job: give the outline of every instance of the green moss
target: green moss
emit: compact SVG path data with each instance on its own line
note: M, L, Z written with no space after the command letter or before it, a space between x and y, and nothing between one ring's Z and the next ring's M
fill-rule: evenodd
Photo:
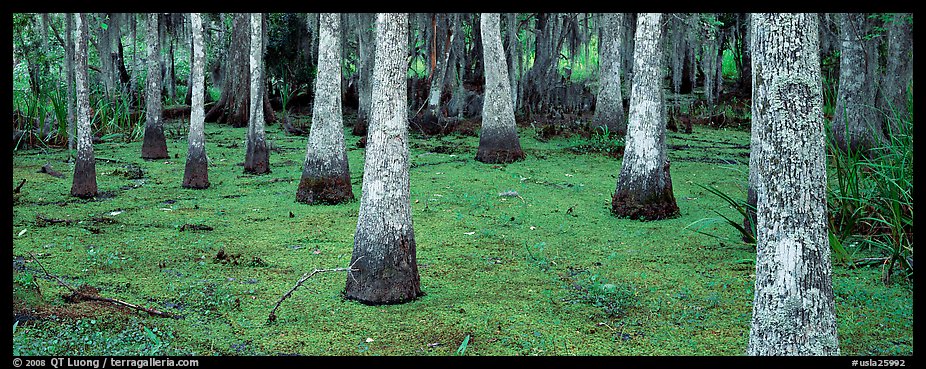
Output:
M727 242L684 229L698 219L716 216L713 209L734 217L736 211L695 184L711 185L733 194L746 179L749 133L696 127L694 135L668 134L674 193L680 210L680 217L648 223L614 218L608 210L621 160L601 155L578 155L568 150L581 140L556 138L540 143L531 132L520 135L526 160L504 165L490 165L474 161L479 137L411 138L411 203L423 297L402 305L370 306L342 299L346 273L322 273L313 277L282 304L272 325L266 321L275 302L305 273L315 268L347 267L350 259L359 201L327 206L298 204L294 198L305 154L305 138L284 135L277 124L267 127L272 173L261 176L242 174L245 129L206 124L206 139L211 187L201 190L180 188L187 145L185 135L168 135L169 160L140 160L140 142L105 142L95 146L97 162L98 187L113 196L89 201L68 196L73 167L65 162L68 153L60 149L16 151L13 160L13 187L26 178L12 217L13 256L39 255L51 273L100 288L100 294L183 315L182 321L114 311L91 317L20 321L13 344L24 355L126 354L267 355L453 355L468 335L466 355L743 355L748 340L755 267L734 262L754 257L753 246L739 242L736 230L721 225L704 231L729 237ZM912 354L912 286L899 283L887 287L879 283L877 269L835 269L833 276L842 355ZM353 193L362 194L363 151L346 130ZM46 303L60 305L64 288L38 277ZM586 271L571 280L586 289L588 298L576 304L569 272ZM35 226L36 215L75 221L70 225ZM239 264L215 262L218 250L241 255ZM65 175L64 180L35 172L47 162ZM445 153L428 152L435 140L455 150ZM208 225L212 231L179 231L184 224ZM124 175L129 164L142 168L142 178ZM157 329L158 347L141 326ZM88 341L115 342L107 346L80 343ZM103 215L115 222L92 222ZM598 282L581 279L595 274ZM498 196L512 190L519 196ZM176 131L172 121L165 132Z

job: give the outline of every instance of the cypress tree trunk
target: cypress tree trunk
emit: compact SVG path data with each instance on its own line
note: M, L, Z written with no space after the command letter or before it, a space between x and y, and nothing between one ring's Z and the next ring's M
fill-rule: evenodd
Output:
M476 160L486 163L508 163L525 159L521 148L512 106L510 87L507 72L505 52L502 47L500 35L499 14L495 13L483 13L480 21L482 34L483 48L483 64L486 70L484 74L486 79L485 92L482 113L482 126Z
M406 302L422 295L416 257L416 250L409 198L407 84L407 66L405 58L407 54L408 14L378 14L376 21L376 59L373 84L374 97L367 144L362 193L351 263L359 271L350 273L346 280L345 297L368 304L389 304Z
M318 71L315 84L315 96L313 108L312 121L302 175L296 195L296 201L308 204L322 203L327 204L335 204L352 200L353 196L343 130L341 95L341 71L340 36L342 32L339 14L324 13L319 16L319 48Z
M261 13L251 13L247 15L249 19L250 40L249 51L250 82L249 105L250 117L246 141L246 154L244 164L244 173L261 174L270 173L269 160L269 152L265 138L264 123L263 78L262 17Z
M884 72L881 88L881 108L888 117L893 119L888 119L889 125L887 135L899 132L898 120L910 119L910 113L908 107L908 85L913 81L913 34L912 19L912 13L895 13L888 26L888 56L887 67Z
M518 37L519 26L517 13L510 13L506 14L508 34L508 55L507 59L508 65L508 70L510 81L510 87L512 94L512 106L514 111L518 110L518 88L520 57L520 43Z
M66 48L67 90L67 108L68 112L67 133L67 137L69 156L72 155L74 148L76 110L75 81L75 74L76 70L75 63L75 43L73 34L75 29L74 22L74 13L65 13L66 23Z
M210 186L208 175L208 159L205 148L204 123L204 63L205 55L202 31L203 29L201 13L191 13L192 39L192 60L190 85L191 95L191 113L189 135L189 144L184 176L182 187L187 188L204 189Z
M620 64L622 60L620 46L620 42L622 38L621 32L624 28L624 18L622 13L606 13L601 15L601 36L599 46L599 60L600 66L599 89L594 116L592 120L592 127L603 127L621 137L626 133L626 124L621 91Z
M231 43L227 51L227 63L223 69L224 81L220 99L206 114L205 121L210 122L226 123L236 127L244 127L248 125L251 117L250 102L250 79L251 69L249 63L249 43L250 39L248 13L234 13L231 39ZM265 122L271 122L275 120L272 109L268 106L269 98L265 95L262 99L263 110L260 115ZM266 95L266 90L261 89Z
M753 71L754 75L752 109L753 124L758 126L756 141L758 166L757 196L759 232L757 246L755 298L747 355L839 355L826 218L826 177L823 104L819 57L818 24L815 14L752 14Z
M625 150L615 192L612 198L612 213L617 217L646 220L666 219L677 216L679 211L673 194L665 143L666 115L663 80L664 76L663 39L662 14L656 13L638 14L634 47L634 60L633 87L631 91L629 121L627 130Z
M427 101L427 105L418 128L422 133L429 134L438 134L442 132L444 127L441 123L443 116L440 107L441 98L450 56L451 46L454 36L447 26L448 20L446 15L432 14L433 18L433 22L432 27L434 32L432 46L432 57L435 64L430 77L429 89Z
M372 98L372 75L374 63L375 41L374 18L374 14L370 13L360 13L360 39L359 46L360 63L359 78L359 108L357 116L358 121L352 134L365 136L371 112Z
M169 157L162 123L161 78L160 55L158 37L158 15L150 12L147 16L147 24L148 28L146 40L148 49L147 66L146 99L146 123L143 144L141 150L141 158L146 159L161 159Z
M880 146L885 139L882 129L883 125L882 116L875 104L877 91L874 82L878 61L874 40L866 40L865 36L870 32L870 24L865 13L844 13L839 15L839 22L841 45L839 84L832 130L833 136L839 148L844 151L851 150L867 154L870 149Z
M92 145L88 81L87 28L86 15L82 13L74 13L75 31L75 65L77 69L75 74L77 117L77 154L71 191L71 195L80 198L91 198L96 196L98 191L96 177L94 149Z

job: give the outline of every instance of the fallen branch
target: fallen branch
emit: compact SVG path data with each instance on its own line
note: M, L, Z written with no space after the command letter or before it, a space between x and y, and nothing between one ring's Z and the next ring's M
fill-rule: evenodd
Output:
M58 178L63 178L65 177L62 173L58 172L51 168L50 164L46 164L41 167L41 169L36 173L45 173Z
M298 281L295 286L283 295L281 297L277 302L275 306L270 313L267 320L272 323L276 320L276 315L275 313L285 299L291 296L293 292L307 280L318 273L327 272L333 272L348 271L348 275L353 278L352 272L360 270L353 267L362 257L362 256L357 259L348 267L344 268L322 269L315 269L310 273L304 274Z
M25 184L26 180L27 179L22 179L20 183L13 191L13 193L19 193L23 185Z
M160 311L153 309L140 306L116 299L102 297L92 293L83 292L65 283L60 277L50 274L41 262L30 251L30 256L36 261L47 276L56 279L58 283L72 291L71 299L76 300L80 299L107 302L131 308L137 310L143 311L151 315L173 318L179 318L175 315L170 313ZM96 291L91 287L86 290Z

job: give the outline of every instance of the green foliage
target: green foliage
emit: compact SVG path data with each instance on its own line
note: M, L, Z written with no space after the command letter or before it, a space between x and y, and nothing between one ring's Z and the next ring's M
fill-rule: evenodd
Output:
M857 247L864 243L881 251L883 258L863 258L855 262L860 265L883 265L882 280L888 284L894 265L899 266L905 277L912 278L913 272L912 260L913 248L913 202L912 193L913 185L912 114L907 118L902 114L889 114L885 123L888 128L887 141L881 146L864 153L850 148L845 151L840 150L836 144L829 125L827 126L828 160L831 177L828 196L829 224L837 244ZM889 131L895 126L898 131Z
M12 255L49 254L53 264L44 263L53 274L99 288L101 295L181 315L184 319L165 319L88 303L66 303L58 297L70 291L37 277L49 309L68 308L89 315L20 320L12 347L23 355L358 355L454 355L469 334L465 355L740 355L749 330L755 267L731 261L755 257L751 249L684 230L685 225L720 211L733 218L736 213L717 196L709 195L694 183L734 183L744 177L749 132L704 127L690 134L667 133L674 192L682 212L678 218L651 223L613 218L608 210L621 160L601 155L577 155L568 151L576 139L556 136L540 142L528 127L520 142L528 157L522 162L495 166L473 161L480 138L467 136L430 137L410 135L410 197L422 290L427 294L408 304L370 306L342 299L345 273L318 274L311 288L295 292L274 325L265 324L271 307L307 270L348 266L359 201L329 206L310 206L292 201L305 155L305 138L285 135L278 124L266 127L275 148L272 173L262 176L241 175L243 128L206 123L211 188L204 190L181 189L183 159L148 161L138 158L138 141L107 140L93 146L98 157L117 159L96 161L99 190L113 195L90 202L69 197L70 182L36 172L47 162L68 176L65 149L22 149L13 155L11 186L27 181L13 210L12 229L29 231L14 239ZM913 332L912 283L877 284L877 268L849 269L837 263L833 272L842 352L847 355L879 353L911 354ZM364 150L352 145L358 138L345 129L354 194L361 194ZM35 227L35 214L84 223ZM241 255L239 264L215 262L218 250ZM169 153L185 153L186 140L167 140ZM124 173L127 163L143 169L143 178L127 178ZM213 226L213 231L179 231L183 223ZM92 217L103 215L118 222L88 224ZM185 122L167 120L165 130ZM513 190L521 197L498 195Z
M743 223L743 219L747 218L750 214L755 214L756 210L754 206L747 203L744 196L739 196L735 198L714 187L697 184L697 186L717 196L731 208L735 209L739 215L738 220L730 218L716 210L712 210L721 218L703 218L691 223L684 228L690 229L698 233L721 239L727 239L723 237L708 233L702 230L706 227L718 223L729 225L738 231L744 242L755 245L757 232L755 224L751 224L751 228L746 228ZM691 228L696 225L696 228Z

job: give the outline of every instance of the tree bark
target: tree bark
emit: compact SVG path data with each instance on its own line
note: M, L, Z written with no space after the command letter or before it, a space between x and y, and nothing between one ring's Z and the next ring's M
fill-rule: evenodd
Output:
M342 32L339 14L324 13L319 16L319 31L318 72L316 78L312 121L302 175L296 194L296 201L308 204L335 204L353 200L353 195L344 136L341 97L341 71L340 36Z
M158 15L150 12L147 16L147 24L148 28L146 40L148 49L147 66L146 99L146 123L141 155L142 159L160 159L169 158L163 127L161 93L162 88L160 59L160 44L158 40Z
M861 152L864 156L872 149L880 146L885 139L882 129L883 119L875 104L877 91L874 81L878 64L877 54L874 41L865 39L870 30L870 23L866 13L844 13L839 15L841 46L839 83L832 132L837 146L843 151Z
M189 144L184 176L182 187L186 188L203 189L208 188L210 184L208 177L208 158L206 154L204 128L204 66L205 54L204 50L202 17L200 13L191 13L192 51L190 87L191 93L191 113L189 135Z
M345 297L367 304L391 304L409 301L422 295L416 257L416 249L410 205L408 162L407 63L408 14L378 14L376 21L376 61L374 68L372 115L370 120L361 198L351 263L359 272L349 274L346 281Z
M71 191L71 195L80 198L91 198L96 196L98 191L96 179L95 158L92 142L88 80L87 30L86 15L82 13L74 13L75 33L75 66L77 68L75 76L77 114L78 119L77 130L77 154Z
M524 156L519 139L511 99L511 95L505 54L502 46L500 32L500 15L496 13L483 13L480 21L481 25L483 48L483 64L486 69L484 73L486 80L482 114L482 126L476 160L486 163L508 163L523 160Z
M269 160L269 152L265 138L264 124L263 93L264 93L262 39L262 13L251 13L246 15L249 19L249 33L250 43L249 47L250 91L249 95L250 105L250 117L246 141L246 154L244 164L244 172L257 175L270 173Z
M248 17L247 13L234 13L231 39L226 58L227 63L223 69L223 85L220 100L207 112L205 120L209 122L227 123L234 127L244 127L248 125L251 116L250 105L250 87L249 42L250 38ZM257 106L263 106L261 115L265 123L269 123L275 120L272 109L268 106L269 97L264 96L262 105Z
M747 355L838 355L839 351L826 220L826 177L823 104L819 57L818 24L815 14L778 14L752 14L752 47L754 51L752 117L758 144L757 219L759 232L757 243L755 296L753 306L753 316L747 351Z
M627 128L623 106L623 100L621 92L620 64L622 60L620 46L621 32L624 28L623 22L625 21L622 13L606 13L601 15L601 26L600 30L601 36L599 46L599 61L600 65L599 84L596 106L592 122L592 127L607 129L608 132L612 132L620 137L624 137Z
M372 97L372 75L374 63L375 42L374 17L373 13L360 13L360 22L359 53L360 57L359 84L359 108L357 116L358 123L362 128L356 130L355 134L360 135L365 135L367 125L371 114Z
M67 108L68 112L67 133L67 137L69 158L75 147L75 131L76 107L75 84L75 78L76 70L75 63L74 18L74 13L65 13L66 23L66 43L67 95Z
M518 18L518 13L509 13L506 15L508 32L507 53L508 71L510 80L510 84L512 95L512 106L514 111L518 111L518 89L520 58L521 53L520 46L520 42L518 36L519 27Z
M633 87L631 91L629 120L626 138L625 150L615 192L612 198L612 213L617 217L645 220L655 220L676 217L679 212L673 193L665 142L666 113L663 80L664 76L663 39L662 14L656 13L638 14L634 47Z
M908 100L908 86L913 82L913 40L912 13L895 13L888 26L888 55L887 66L883 75L881 87L881 108L888 117L887 134L889 136L900 132L898 121L911 119Z

